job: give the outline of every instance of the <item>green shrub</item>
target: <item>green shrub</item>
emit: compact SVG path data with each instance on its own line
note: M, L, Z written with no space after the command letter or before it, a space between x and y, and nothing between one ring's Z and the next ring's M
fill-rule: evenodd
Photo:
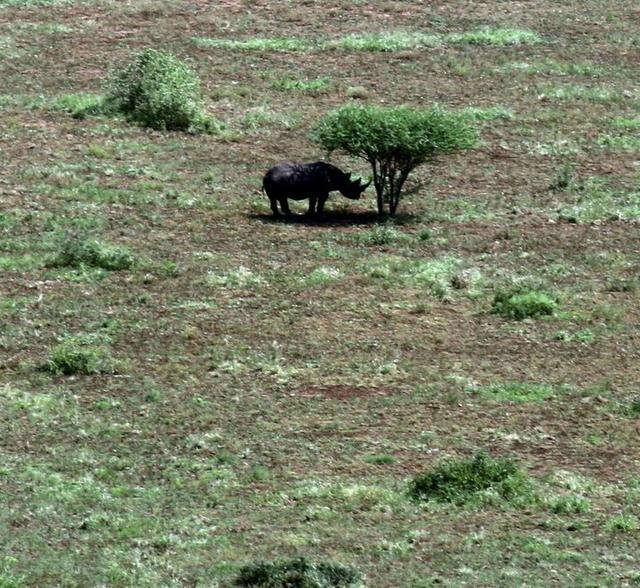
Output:
M356 584L360 578L360 574L352 568L335 563L321 562L317 563L309 562L304 557L290 560L273 563L261 563L245 565L240 571L235 581L237 586L252 586L270 588L283 588L287 587L314 588L348 587Z
M546 315L552 315L557 307L557 297L546 291L534 288L530 288L523 284L516 284L511 286L497 291L494 297L491 312L509 318L519 320L530 317L533 318Z
M165 130L177 130L193 132L213 132L221 129L216 120L203 113L199 87L199 78L193 70L172 54L150 49L146 49L136 55L131 62L112 76L106 102L109 108L123 114L131 120L151 128Z
M52 348L48 362L46 366L47 370L55 374L61 373L66 375L83 374L88 375L102 373L110 373L114 371L114 362L108 347L104 345L98 337L86 335L69 336L62 339L60 343Z
M134 261L132 254L124 248L106 245L96 240L76 238L70 238L63 242L61 250L52 258L47 261L48 267L70 267L91 266L114 271L132 268Z
M449 502L461 505L479 498L482 493L490 492L509 502L516 502L529 499L532 495L530 480L514 461L505 458L495 459L482 452L469 459L451 459L443 461L428 473L415 477L410 484L409 493L416 500L434 500L440 502Z
M416 167L428 161L433 163L438 155L475 146L478 140L477 130L469 123L469 117L463 114L449 112L437 106L424 111L406 107L389 107L349 104L329 113L314 126L310 137L330 153L338 149L367 161L372 167L374 185L376 190L378 213L383 216L387 204L390 214L394 215L400 200L403 186L410 172Z

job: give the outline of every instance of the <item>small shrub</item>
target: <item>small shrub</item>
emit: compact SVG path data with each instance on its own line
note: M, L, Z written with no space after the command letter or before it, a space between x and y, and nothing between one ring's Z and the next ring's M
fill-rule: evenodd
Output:
M565 495L552 499L549 504L549 507L552 512L562 515L579 514L588 512L590 507L588 500L580 496L570 495Z
M485 453L479 453L471 459L451 459L443 461L428 473L415 477L410 484L409 494L416 500L434 500L440 502L449 502L461 505L479 498L481 494L489 491L509 502L516 502L530 499L532 495L530 480L514 461L505 458L493 459Z
M87 375L103 373L110 373L114 371L114 362L108 347L101 343L99 338L92 336L69 336L62 339L60 343L52 348L48 362L46 366L47 370L55 374L62 374L66 375L83 374Z
M262 562L242 567L235 581L235 585L242 586L252 586L268 588L283 588L287 587L316 588L347 587L355 585L360 579L361 574L352 568L335 563L323 562L310 562L304 558L298 558L274 563L266 563Z
M60 252L55 256L47 261L47 267L70 267L91 266L114 271L128 269L133 266L134 259L131 253L126 249L119 247L106 245L96 240L76 238L71 238L64 241Z
M549 292L536 288L529 287L524 283L520 284L514 284L503 289L499 289L496 293L493 300L491 312L509 318L519 320L530 317L533 318L546 315L552 315L557 307L557 297Z
M151 128L165 130L177 130L193 132L212 132L219 131L221 127L214 119L204 114L199 91L199 78L194 71L172 54L150 49L146 49L136 55L131 62L112 76L110 89L105 102L110 109L123 114L131 120Z

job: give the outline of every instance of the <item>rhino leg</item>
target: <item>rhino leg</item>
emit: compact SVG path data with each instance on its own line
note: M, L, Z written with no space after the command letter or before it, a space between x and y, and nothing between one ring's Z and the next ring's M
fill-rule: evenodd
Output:
M317 198L315 195L309 197L309 205L307 214L311 216L315 214L316 210Z
M319 196L318 200L317 209L318 214L322 214L324 210L324 206L328 197L328 192L327 194L323 194Z
M273 197L270 197L270 206L274 216L280 216L280 213L278 209L277 203L277 199Z
M283 213L286 215L291 215L291 212L289 208L287 196L282 196L284 197L279 198L280 205Z

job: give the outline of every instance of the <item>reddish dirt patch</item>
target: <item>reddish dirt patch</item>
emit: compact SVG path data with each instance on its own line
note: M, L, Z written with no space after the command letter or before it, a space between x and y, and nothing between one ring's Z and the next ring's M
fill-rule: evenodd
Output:
M328 398L343 400L359 397L380 396L384 396L392 394L392 390L387 388L375 387L354 386L342 385L331 385L327 386L314 386L302 388L298 391L301 396L322 396Z

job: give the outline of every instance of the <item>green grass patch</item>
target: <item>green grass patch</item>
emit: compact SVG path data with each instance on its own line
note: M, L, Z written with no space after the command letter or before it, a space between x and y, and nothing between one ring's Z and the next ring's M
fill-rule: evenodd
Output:
M287 92L317 95L325 93L330 89L330 81L328 77L323 77L314 79L302 78L298 78L291 76L285 76L285 77L273 80L270 85L273 89L283 92Z
M261 133L268 132L270 128L290 130L298 126L299 122L299 118L296 114L277 111L266 105L260 105L247 110L239 120L238 125L245 131L251 133Z
M514 114L512 110L502 106L494 106L490 107L467 107L461 111L463 115L474 121L489 121L499 119L510 120L514 118Z
M417 48L434 47L442 43L441 36L416 32L391 31L389 32L358 34L353 34L328 42L326 47L337 49L351 51L390 52Z
M55 374L73 375L77 374L88 375L107 373L113 373L115 369L115 363L110 350L108 346L104 344L105 337L91 335L76 335L65 337L51 349L49 360L46 365L46 369Z
M596 142L597 145L609 151L614 151L631 153L640 151L640 136L628 135L623 135L613 136L609 134L602 134L597 137Z
M505 401L529 403L540 402L555 395L552 387L546 384L539 384L515 382L508 383L496 384L483 387L474 388L473 392L498 401Z
M75 0L0 0L0 8L9 7L20 7L24 8L31 7L43 7L56 5L61 4L68 4L73 2Z
M590 504L589 500L581 496L570 494L566 494L561 496L555 497L548 501L548 507L553 513L561 515L568 515L583 514L589 512L590 508Z
M491 309L492 313L500 315L506 318L521 320L527 318L536 318L553 315L558 306L558 297L553 293L533 287L528 286L526 283L514 283L498 289L494 296Z
M410 482L409 493L416 500L433 500L439 502L447 502L460 505L481 502L488 498L499 503L531 503L534 499L531 481L514 460L503 458L494 459L485 453L478 453L473 458L467 459L452 458L441 462L426 474L418 475Z
M47 261L47 267L71 267L78 268L82 266L88 266L113 271L129 269L133 266L135 260L132 254L125 248L108 245L96 240L72 237L64 241L59 252Z
M632 514L621 514L609 518L605 525L605 530L616 533L629 533L638 531L640 524L638 517Z
M370 229L360 231L352 237L354 242L366 246L380 246L389 245L412 241L412 237L408 234L398 230L392 225L386 223L376 225Z
M271 563L260 562L242 567L233 583L238 586L273 588L281 588L298 586L304 588L316 588L347 587L354 586L359 582L361 575L358 571L350 567L330 562L313 562L303 558L299 558Z
M88 93L77 93L62 95L54 98L49 101L50 108L67 112L74 118L82 119L89 115L99 115L105 113L104 96Z
M459 33L453 33L446 36L446 40L451 43L460 44L501 46L518 45L530 45L542 42L542 38L536 32L528 30L504 28L490 29L489 28Z
M568 201L558 209L559 218L568 222L585 223L601 220L635 220L640 219L640 190L626 190L610 186L606 179L595 177L586 180L581 184L574 186L568 192Z
M538 98L542 100L561 101L572 100L606 104L611 103L617 103L623 100L625 96L616 90L611 88L601 87L590 87L566 84L559 86L544 86L538 89Z
M634 130L636 129L640 129L640 117L629 118L621 117L616 117L610 122L613 127L624 129L630 129Z
M383 454L375 454L369 455L364 457L363 460L367 463L377 465L387 465L395 463L397 461L395 457L391 455Z
M511 62L500 66L495 70L501 73L520 73L532 75L537 74L541 74L567 76L578 76L587 77L610 76L613 71L618 71L614 68L606 68L591 62L564 62L550 59L543 61L523 61Z
M264 51L287 52L307 51L314 48L314 43L295 37L284 37L262 38L258 37L241 40L217 38L195 37L192 40L198 47L206 49L213 48L247 51Z

